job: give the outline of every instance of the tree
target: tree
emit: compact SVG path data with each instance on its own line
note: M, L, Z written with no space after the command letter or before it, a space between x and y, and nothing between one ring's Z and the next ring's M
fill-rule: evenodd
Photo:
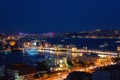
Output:
M72 61L68 61L67 64L67 65L70 69L73 65Z
M48 70L48 65L46 61L41 61L43 62L37 62L37 70L40 71Z

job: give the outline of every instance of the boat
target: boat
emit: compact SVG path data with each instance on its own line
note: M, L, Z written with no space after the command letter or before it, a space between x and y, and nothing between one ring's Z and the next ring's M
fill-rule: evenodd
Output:
M105 42L104 44L99 46L101 48L107 47L109 45Z
M120 43L120 41L115 41L115 43Z
M62 38L61 42L65 42L64 38L63 40Z

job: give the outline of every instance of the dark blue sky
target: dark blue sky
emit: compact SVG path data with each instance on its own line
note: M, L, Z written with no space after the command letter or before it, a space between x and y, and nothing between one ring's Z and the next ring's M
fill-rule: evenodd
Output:
M66 32L73 31L92 30L98 28L104 29L115 28L119 29L120 25L120 0L0 0L0 32L15 32L19 31L24 32L34 33L51 32L49 31L58 32Z

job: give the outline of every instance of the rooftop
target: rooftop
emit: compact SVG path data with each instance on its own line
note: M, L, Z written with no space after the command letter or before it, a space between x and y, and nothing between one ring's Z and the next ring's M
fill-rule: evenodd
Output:
M19 75L23 75L35 73L36 71L33 67L25 64L12 64L8 66L7 65L7 69L11 70L15 70L18 71Z

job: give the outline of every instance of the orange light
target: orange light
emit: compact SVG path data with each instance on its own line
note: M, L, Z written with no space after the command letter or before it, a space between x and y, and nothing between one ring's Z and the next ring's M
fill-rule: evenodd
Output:
M14 41L10 41L9 45L10 44L12 46L13 46L17 43Z
M119 47L118 45L117 50L120 51L120 46Z

